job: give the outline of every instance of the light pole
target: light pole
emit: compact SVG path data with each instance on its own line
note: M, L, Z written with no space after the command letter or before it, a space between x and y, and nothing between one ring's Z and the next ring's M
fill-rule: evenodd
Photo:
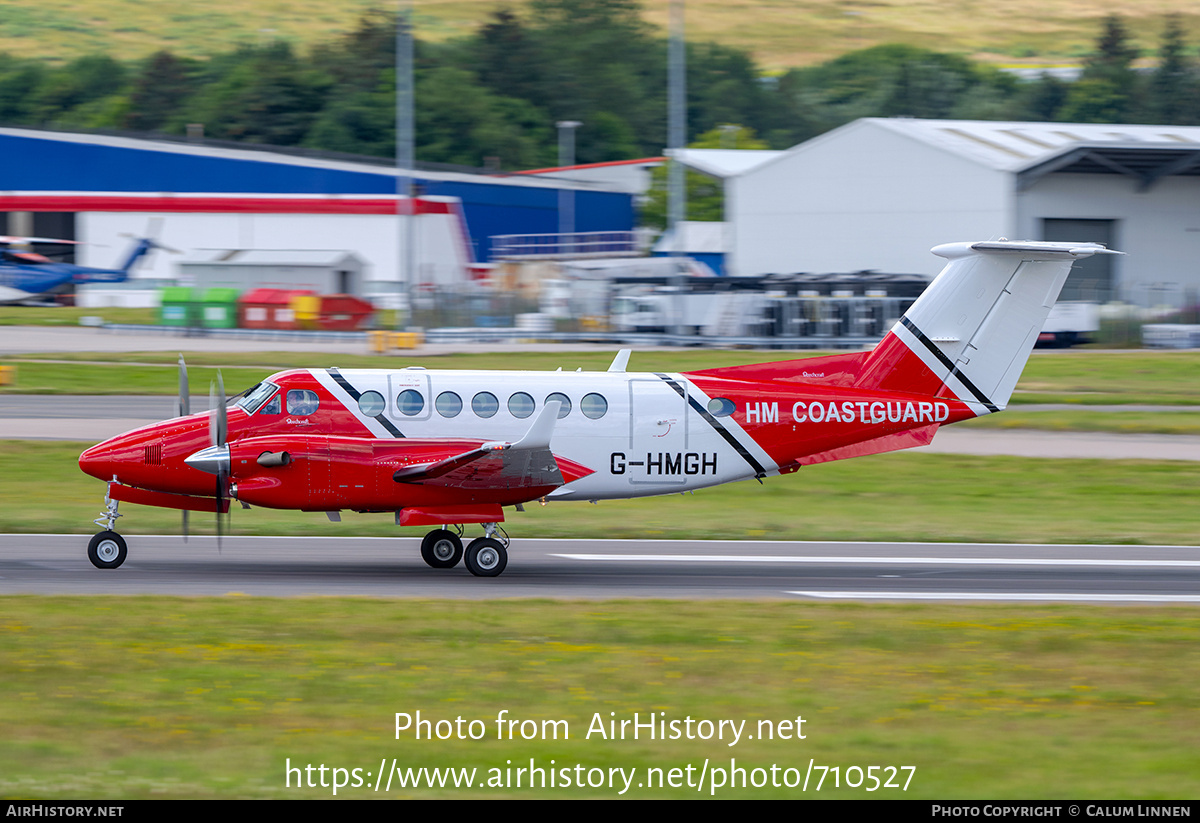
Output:
M670 158L668 169L668 210L667 229L672 239L670 254L677 258L683 255L681 234L686 214L686 195L684 169L681 156L686 144L687 128L686 89L686 50L684 36L685 11L684 0L671 0L669 7L668 74L668 142ZM683 291L685 279L677 264L674 333L680 336L683 332Z
M566 168L575 165L575 130L582 125L582 121L564 120L556 123L558 130L558 160L560 168ZM560 188L558 202L558 226L560 251L567 240L567 236L575 232L574 191L568 188Z
M413 52L412 33L412 0L399 0L396 37L396 143L395 147L397 174L397 215L403 226L402 237L397 237L400 247L399 262L399 302L397 306L396 325L398 330L406 329L411 308L411 286L415 265L415 230L414 175L415 171L414 126ZM407 202L408 214L403 216L402 204Z

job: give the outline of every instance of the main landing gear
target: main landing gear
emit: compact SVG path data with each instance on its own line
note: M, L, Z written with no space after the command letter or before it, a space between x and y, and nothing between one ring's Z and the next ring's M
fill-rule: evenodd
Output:
M463 559L468 570L475 576L492 577L500 575L507 566L507 549L510 542L506 533L495 523L484 523L485 536L471 541L464 550L461 538L463 531L462 526L457 526L455 531L436 529L428 533L422 541L421 554L425 562L433 568L453 568Z
M106 529L93 536L89 543L87 554L90 561L95 567L103 569L115 569L122 565L127 555L127 546L125 540L113 530L116 519L121 516L118 511L119 501L113 500L106 490L105 501L105 511L93 522Z

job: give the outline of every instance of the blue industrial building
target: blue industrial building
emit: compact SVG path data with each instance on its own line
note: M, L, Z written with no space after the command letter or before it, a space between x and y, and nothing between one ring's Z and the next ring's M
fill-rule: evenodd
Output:
M59 196L44 200L59 214L70 211L68 194L196 193L241 195L346 197L395 195L398 171L386 165L277 152L265 147L217 147L202 143L164 141L19 129L0 129L0 192ZM559 232L559 191L574 191L574 227L577 232L632 231L636 218L633 194L605 189L597 185L537 176L511 176L420 170L414 177L422 195L459 199L473 256L478 261L489 261L492 236ZM19 211L47 212L51 207L20 205L14 200L5 205L0 197L0 212ZM34 232L60 225L40 220Z

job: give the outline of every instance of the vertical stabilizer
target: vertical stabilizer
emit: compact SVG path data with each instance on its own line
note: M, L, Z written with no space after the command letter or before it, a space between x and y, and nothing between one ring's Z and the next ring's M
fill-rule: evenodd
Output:
M1012 242L1002 241L944 244L931 250L949 262L868 358L856 386L958 397L979 414L1005 409L1031 351L1060 292L1074 261L1098 253L1117 253L1091 243Z
M131 274L134 266L138 261L152 250L158 247L154 240L147 238L142 238L137 242L124 261L119 265L119 270L127 276Z

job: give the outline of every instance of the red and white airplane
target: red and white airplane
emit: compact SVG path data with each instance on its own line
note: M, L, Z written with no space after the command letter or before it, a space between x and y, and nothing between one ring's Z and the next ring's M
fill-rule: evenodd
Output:
M1110 250L1096 244L999 241L940 245L932 252L949 260L941 273L872 351L674 374L626 372L629 350L621 350L607 372L447 371L415 367L365 370L307 369L278 372L226 405L222 394L213 412L186 415L186 375L181 364L181 416L120 435L82 453L81 470L108 483L105 511L87 551L98 568L117 568L126 559L126 541L114 531L119 501L181 509L187 511L227 512L231 498L245 505L318 512L340 520L340 511L394 512L398 526L434 526L422 543L422 557L431 567L450 568L462 560L475 576L499 576L508 561L503 509L535 501L616 499L682 492L740 480L790 473L805 465L929 444L939 426L1004 409L1074 260ZM484 535L462 547L463 524L483 524Z

